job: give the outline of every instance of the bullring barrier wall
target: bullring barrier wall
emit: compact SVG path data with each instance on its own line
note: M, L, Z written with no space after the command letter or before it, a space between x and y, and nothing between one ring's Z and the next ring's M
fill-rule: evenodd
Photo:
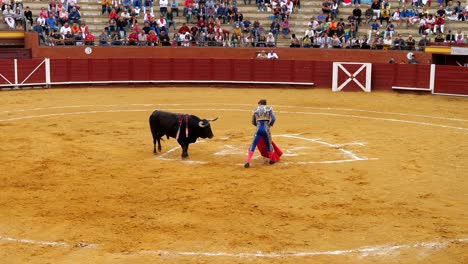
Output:
M236 83L256 84L254 83L303 85L310 87L328 88L332 87L332 62L299 60L266 60L244 59L189 59L175 58L117 59L43 59L21 60L0 60L0 87L44 86L70 84L121 83ZM420 90L421 87L432 93L459 95L468 95L468 67L445 66L424 64L401 64L373 63L371 76L372 82L372 90L391 90L397 87L409 90Z

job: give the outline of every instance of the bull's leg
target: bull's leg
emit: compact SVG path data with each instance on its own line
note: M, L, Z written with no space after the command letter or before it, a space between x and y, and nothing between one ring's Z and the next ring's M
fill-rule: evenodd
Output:
M161 147L160 138L157 139L158 147L159 152L161 152Z
M182 155L181 155L183 159L188 157L189 156L188 153L188 145L184 147L182 147Z
M182 156L181 154L182 159L184 159L188 157L189 156L188 153L188 144L183 143L179 142L181 146L182 150Z
M156 151L156 140L157 139L153 138L153 143L154 147L153 152L154 154L158 153Z

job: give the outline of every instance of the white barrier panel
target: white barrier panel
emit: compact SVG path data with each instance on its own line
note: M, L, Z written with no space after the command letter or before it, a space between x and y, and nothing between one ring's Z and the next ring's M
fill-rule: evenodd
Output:
M50 86L51 82L50 81L50 59L46 58L41 61L32 71L27 73L27 75L24 79L20 80L18 64L18 60L14 58L13 65L13 70L14 74L13 79L15 80L8 79L10 78L5 77L4 73L0 72L0 77L4 79L7 82L4 84L0 84L0 88L6 87L9 88L18 88L24 86ZM27 81L35 74L43 74L44 78L44 82L34 83Z
M344 89L352 82L356 83L363 91L367 92L371 92L371 85L372 63L347 62L333 62L333 70L332 91L341 91ZM361 65L355 72L351 73L349 68L347 68L347 65ZM339 78L343 73L347 78L343 83L339 84ZM364 75L365 83L364 85L356 78L360 75Z

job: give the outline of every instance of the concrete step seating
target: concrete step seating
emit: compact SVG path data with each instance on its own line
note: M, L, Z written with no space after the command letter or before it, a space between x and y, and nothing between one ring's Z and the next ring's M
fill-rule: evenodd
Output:
M91 0L78 0L78 4L81 8L82 17L85 22L93 33L98 36L103 28L107 26L108 22L108 14L101 15L101 1ZM301 9L291 16L290 21L292 28L292 33L296 33L297 36L303 36L307 28L307 24L312 16L316 16L320 13L322 0L301 0ZM265 12L259 12L257 7L253 4L249 5L244 5L242 0L238 2L238 9L243 13L244 17L253 21L258 19L265 29L268 30L272 20L269 18L270 14ZM407 28L405 25L400 26L396 23L396 28L397 32L405 37L412 34L418 41L418 25L411 26ZM445 20L445 27L447 32L450 29L455 32L457 29L468 30L468 22L463 22L451 21ZM34 2L24 1L25 6L29 6L33 13L33 16L37 16L41 7L47 7L48 1L43 0ZM340 6L338 17L346 21L354 8L351 6ZM290 42L289 38L284 39L279 36L277 44L278 47L288 47ZM359 30L359 35L368 34L369 29L369 25L363 24ZM179 28L186 20L183 16L175 17L176 24ZM159 17L159 2L156 0L153 6L155 16ZM392 10L399 6L398 0L389 0L392 6ZM438 10L438 5L432 5L429 9L430 13L434 14ZM179 0L179 11L180 15L183 13L183 0ZM233 30L233 25L224 24L223 28L229 31ZM362 3L361 7L363 14L368 5ZM171 27L170 34L175 33ZM407 3L406 6L408 7L411 5ZM142 18L139 23L142 24ZM191 27L193 24L189 24Z

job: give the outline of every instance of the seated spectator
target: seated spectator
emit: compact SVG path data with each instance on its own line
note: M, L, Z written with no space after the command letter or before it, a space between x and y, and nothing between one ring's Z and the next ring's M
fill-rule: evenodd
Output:
M185 24L187 23L183 23L183 25L179 28L178 33L182 35L183 34L184 36L186 32L190 32L190 28Z
M363 49L368 49L372 48L370 46L368 37L365 35L364 35L360 38L362 39L358 42L360 43L360 48Z
M383 48L384 50L388 50L392 48L393 41L391 36L389 35L388 34L386 38L384 38L383 43Z
M311 48L312 46L312 41L313 37L312 39L309 35L306 35L303 40L302 43L303 43L303 47L306 48Z
M84 32L84 37L86 47L87 46L94 46L95 36L91 33L89 31L85 31L87 32Z
M126 9L124 9L120 14L119 19L121 18L125 19L124 20L127 24L129 27L131 24L131 17L129 11Z
M434 39L434 42L441 43L445 41L445 37L441 31L439 30L438 30Z
M256 46L259 47L265 47L266 45L266 37L264 33L263 32L261 33L260 34L257 40Z
M389 23L390 19L390 11L387 9L382 9L381 12L380 17L379 19L381 24L383 24L383 21L386 21L387 25Z
M369 39L372 36L376 35L380 35L380 30L381 26L378 21L379 20L374 20L374 21L370 26L371 30L370 28L369 35L370 36Z
M71 11L68 18L70 23L76 23L81 24L81 15L79 11L78 11L76 7L72 7Z
M151 14L154 14L153 9L153 1L151 0L142 0L143 4L143 13L145 13L146 14L148 10L149 10Z
M223 19L222 20L223 22L221 23L225 24L226 23L227 15L227 8L222 4L220 4L217 9L216 12L216 14L219 20Z
M317 27L320 24L324 23L326 19L327 16L322 12L324 11L320 11L320 13L317 17L316 22L317 20Z
M134 46L138 44L138 33L134 30L133 29L129 35L127 45Z
M79 46L83 46L84 44L83 40L84 40L83 32L79 31L74 34L73 33L74 45Z
M132 29L137 22L138 24L138 16L134 8L132 7L130 7L130 10L129 15L130 13L129 24L131 25Z
M381 38L377 36L376 36L371 40L370 47L371 45L371 49L375 49L379 50L383 49L383 42Z
M372 5L368 5L368 8L366 10L364 16L365 14L365 20L364 20L366 24L369 24L373 19L373 10L371 6Z
M161 16L165 17L168 10L168 8L167 8L169 4L168 0L159 0L160 8L160 12Z
M42 6L39 12L38 17L42 16L44 19L47 19L49 15L48 11L43 7Z
M340 39L338 37L337 33L334 33L331 39L331 46L334 48L342 48L342 43Z
M298 39L294 33L291 35L291 39L290 46L292 48L299 48L301 47L301 43L299 39Z
M52 37L53 46L62 45L64 45L64 40L58 31L54 31L53 33L52 31L51 39Z
M406 48L406 42L403 38L401 34L398 34L398 35L397 39L396 37L394 41L393 48L395 50L405 50Z
M372 17L371 19L375 20L380 18L381 9L381 5L379 1L377 0L373 0L371 6L373 13L372 12Z
M407 40L406 41L406 49L409 50L415 50L415 43L416 45L415 39L413 39L412 35L409 35Z
M416 7L412 7L414 8L408 11L408 21L411 26L419 22L420 18L419 16L419 12ZM408 23L407 26L409 26Z
M170 39L168 35L165 31L161 31L159 39L160 39L160 42L162 46L171 46Z
M29 6L26 6L25 10L24 11L24 15L26 20L30 22L30 26L32 27L34 23L33 17L32 16L32 12L29 8ZM26 30L26 26L25 24L25 28Z
M435 19L434 27L433 29L436 33L439 29L443 34L444 32L445 25L444 17L442 16L437 16Z
M132 6L135 13L137 17L139 16L142 9L143 9L143 5L142 0L133 0L133 6Z
M464 31L463 33L462 29L459 28L459 30L458 28L456 34L455 32L456 39L460 39L459 38L460 35L463 40L464 36Z
M69 33L71 34L71 28L68 23L65 23L60 29L60 33L62 36L62 38L65 38L65 35Z
M237 24L236 28L233 29L232 33L233 35L237 35L238 37L242 37L242 32L239 26ZM209 32L211 33L210 30Z
M109 20L113 20L117 21L119 17L119 16L115 8L112 8L109 14Z
M172 0L171 5L171 9L170 9L173 14L175 11L177 18L179 15L179 2L176 0Z
M273 37L277 38L281 29L281 26L278 20L279 19L276 19L271 23L270 28L270 32L275 36Z
M158 36L157 35L155 31L153 30L151 30L147 36L147 44L151 46L158 46L159 44Z
M456 42L456 38L455 34L453 34L451 30L449 30L447 35L445 37L445 42L448 43L454 43Z
M116 29L122 36L122 37L127 35L126 32L127 32L127 28L128 24L124 19L123 17L119 17L119 18L116 22Z
M423 35L419 41L418 44L417 50L420 51L424 51L425 49L425 47L429 46L429 42L430 43L426 36L427 35Z
M122 0L122 4L124 9L125 10L129 11L132 4L132 1L130 0Z
M15 24L15 28L21 30L26 28L25 17L23 12L21 8L20 7L16 7L14 16Z
M111 40L111 45L115 45L119 46L123 44L121 33L117 30L116 29L113 33L112 31Z
M11 9L10 5L5 5L5 10L3 10L3 19L8 26L10 30L14 30L16 26L14 16L15 16L15 12ZM45 37L44 38L45 40Z
M412 54L410 60L409 58L408 64L418 64L419 62L420 61L416 60L416 58L414 54Z
M287 18L281 23L281 26L282 30L283 38L287 38L286 37L290 32L290 24Z
M265 50L261 50L257 55L256 58L261 60L268 59L267 52L266 54Z
M100 35L99 36L99 45L102 46L108 46L109 44L108 42L109 36L106 29L103 29Z
M250 32L252 29L252 22L247 18L245 18L240 26L240 27L244 33Z
M173 16L172 11L169 9L166 14L167 28L170 28L172 24L174 30L176 30L176 23Z
M270 51L267 55L267 59L276 60L280 59L279 58L277 54L272 50L270 50Z
M230 42L230 46L233 47L239 47L240 45L241 38L240 36L236 34L232 34Z
M269 47L276 47L276 40L273 34L274 33L269 32L266 40L266 46Z
M346 32L345 35L345 40L347 40L351 38L352 38L356 39L357 37L357 33L354 27L350 27L348 31L344 31Z
M393 35L395 32L395 27L393 23L391 22L387 24L386 29L384 32L384 39L387 35L388 33L392 38L393 36Z
M244 34L243 41L244 47L253 47L254 45L254 37L253 37L251 32Z
M145 13L143 18L144 22L149 22L153 17L154 19L154 16L151 12L150 10L147 10Z
M75 45L75 36L70 32L69 32L65 34L64 39L64 45L68 46L72 46Z
M220 31L215 31L215 36L216 46L220 47L224 46L224 35L219 32Z
M337 34L338 39L343 43L345 40L345 31L342 25L338 25L338 27L336 31L335 30L335 34Z

